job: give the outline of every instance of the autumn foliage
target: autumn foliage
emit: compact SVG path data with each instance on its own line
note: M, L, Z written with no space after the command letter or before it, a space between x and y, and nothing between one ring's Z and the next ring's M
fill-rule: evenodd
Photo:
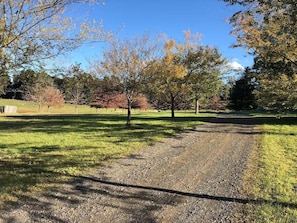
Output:
M65 101L64 100L63 96L58 89L57 89L53 87L50 86L46 87L43 94L44 94L44 104L47 105L49 112L50 107L54 106L55 107L59 107L63 106Z
M252 93L256 95L259 107L265 109L283 111L293 111L297 109L296 77L297 75L297 40L296 17L297 13L296 0L273 0L269 1L265 0L222 0L233 5L238 5L243 6L243 10L238 11L231 17L230 22L233 26L232 34L236 35L237 41L234 47L244 47L255 57L252 69L253 79L256 83L256 89ZM242 101L243 97L238 99Z
M116 92L109 93L107 92L101 92L103 93L97 95L95 101L90 104L91 107L100 108L112 108L116 109L119 108L123 108L127 109L127 100L125 94L120 93ZM132 108L136 108L145 110L146 109L150 108L150 106L145 96L139 96L135 98L135 99L132 103Z

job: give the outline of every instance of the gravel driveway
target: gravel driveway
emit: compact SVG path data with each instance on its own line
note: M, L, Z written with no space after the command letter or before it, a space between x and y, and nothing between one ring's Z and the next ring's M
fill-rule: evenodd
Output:
M227 114L223 114L211 122L163 141L152 146L148 146L126 158L115 161L101 168L95 173L90 173L76 178L71 182L62 186L35 196L21 199L21 204L17 207L4 210L0 210L0 223L58 222L81 223L85 222L124 223L143 223L166 222L174 223L201 222L239 222L234 218L242 211L247 200L245 196L239 193L242 174L245 168L246 161L254 142L254 127L251 117Z

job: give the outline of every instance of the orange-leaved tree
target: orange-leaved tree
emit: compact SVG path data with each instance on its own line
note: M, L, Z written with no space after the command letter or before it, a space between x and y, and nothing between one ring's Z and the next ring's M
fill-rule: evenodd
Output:
M54 106L55 107L59 107L63 106L65 101L63 96L59 90L51 86L48 86L44 89L43 94L44 100L44 104L47 105L48 109L48 113L50 111L50 107Z
M178 46L174 40L166 40L164 46L164 56L153 64L151 67L151 71L152 75L150 83L150 91L153 91L154 97L160 97L165 95L170 97L171 111L171 117L174 118L175 116L175 99L179 94L187 89L186 85L184 81L184 77L186 76L186 71L183 65L177 63L177 46Z

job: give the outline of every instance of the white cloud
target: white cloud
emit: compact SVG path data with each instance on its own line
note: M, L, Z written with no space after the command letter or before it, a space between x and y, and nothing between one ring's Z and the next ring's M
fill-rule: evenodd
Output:
M234 62L231 62L228 64L231 69L236 71L240 71L244 70L244 68L241 64L236 61L232 61Z

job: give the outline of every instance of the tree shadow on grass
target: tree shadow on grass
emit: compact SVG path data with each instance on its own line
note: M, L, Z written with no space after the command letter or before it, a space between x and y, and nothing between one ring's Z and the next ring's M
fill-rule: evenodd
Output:
M6 117L7 121L0 121L1 128L0 132L8 133L17 131L22 132L44 132L49 134L53 133L66 132L94 132L103 130L107 132L111 131L115 132L122 131L142 129L148 128L149 129L158 129L156 130L168 129L169 127L163 123L152 123L151 120L167 121L168 123L189 122L193 121L193 118L182 118L173 120L165 118L159 117L161 118L148 118L136 117L132 119L138 123L127 127L125 124L125 117L121 115L75 115L77 116L69 115L42 115L40 116L12 116Z
M30 115L19 116L9 116L5 118L10 121L1 121L0 123L2 131L13 129L14 130L18 129L19 130L25 129L29 127L33 130L45 130L49 127L56 128L54 127L67 126L72 126L75 128L69 128L69 131L73 131L76 127L78 132L80 126L83 130L85 126L89 129L95 128L101 125L114 126L120 125L125 127L126 118L125 115L101 114L82 114L78 115L38 115L34 116ZM223 115L216 118L201 115L199 116L195 116L175 117L175 118L160 116L136 116L132 118L132 127L134 121L138 122L139 121L143 124L150 124L151 121L163 121L175 123L182 123L187 122L200 121L205 123L236 124L248 125L263 124L292 125L297 125L297 116L295 115L289 116L289 115L278 118L269 114L256 117L249 115L243 115L239 113L218 113Z
M7 121L1 121L0 124L1 127L0 134L8 134L17 132L34 133L58 134L61 133L65 134L70 133L81 134L88 139L98 141L106 141L115 143L136 142L151 144L156 142L155 138L164 138L172 136L177 133L183 132L185 128L189 128L183 123L189 123L189 126L195 126L192 124L195 120L196 123L208 120L210 117L178 117L174 119L167 117L135 117L133 121L136 123L128 127L125 124L125 116L121 115L41 115L39 116L11 116L7 117ZM99 138L97 133L101 133Z
M80 172L86 169L100 166L105 160L117 158L117 154L110 154L102 152L102 154L96 154L98 158L90 159L89 155L85 155L82 153L70 156L65 153L65 148L62 149L59 145L53 145L49 146L45 145L31 148L24 148L24 153L13 154L8 152L4 153L0 151L0 198L6 200L14 200L23 194L24 194L33 190L37 187L45 189L53 185L60 184L65 181L65 175L61 174L69 171ZM68 149L73 151L82 149L81 147L75 148L73 147ZM1 144L5 148L12 145Z

